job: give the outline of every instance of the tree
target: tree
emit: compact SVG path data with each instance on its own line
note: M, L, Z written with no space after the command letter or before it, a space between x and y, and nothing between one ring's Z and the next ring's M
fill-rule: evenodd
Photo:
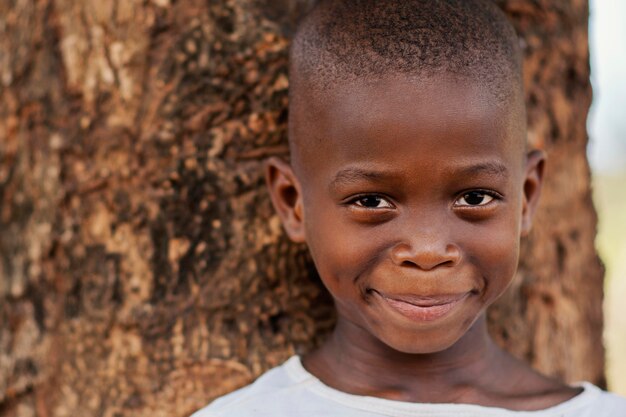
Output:
M333 326L332 306L315 275L305 249L288 242L272 210L262 182L260 163L268 155L286 156L287 45L296 20L313 2L309 0L138 1L8 0L0 3L0 360L0 416L183 416L219 395L244 384L295 352L304 352L319 343ZM547 183L534 231L524 243L519 275L507 295L490 312L491 331L503 346L541 370L569 381L585 379L603 385L603 349L601 343L602 268L593 247L596 219L591 202L586 147L585 117L590 103L586 1L498 0L499 5L513 18L524 45L530 143L548 151Z

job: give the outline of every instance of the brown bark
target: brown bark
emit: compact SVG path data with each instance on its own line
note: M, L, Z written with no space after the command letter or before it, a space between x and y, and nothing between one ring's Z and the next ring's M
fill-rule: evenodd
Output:
M311 0L226 0L211 2L196 0L31 0L0 1L0 416L184 416L217 396L242 385L295 352L305 352L320 341L333 325L332 306L315 276L304 248L288 243L269 204L260 173L261 160L267 155L287 155L285 128L287 91L286 48L297 17L310 5ZM603 349L601 343L602 270L593 247L596 221L590 198L588 166L585 157L585 119L590 100L586 1L499 0L525 40L529 141L550 153L546 187L534 231L524 244L519 276L503 300L489 314L493 333L508 350L545 372L569 381L585 379L603 383Z

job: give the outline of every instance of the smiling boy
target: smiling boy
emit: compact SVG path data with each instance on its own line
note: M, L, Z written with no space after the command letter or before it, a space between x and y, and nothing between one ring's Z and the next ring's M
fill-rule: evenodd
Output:
M253 384L219 399L193 416L295 416L626 416L626 401L586 382L572 387L539 374L498 347L487 333L486 309L506 290L516 272L521 237L528 233L541 188L544 160L543 152L526 150L526 119L521 77L521 61L516 35L503 14L487 0L364 0L322 1L302 22L294 38L290 56L290 100L289 133L291 164L272 158L267 165L267 178L272 201L291 240L307 244L321 279L334 299L339 318L333 334L319 349L302 358L296 356L262 376Z

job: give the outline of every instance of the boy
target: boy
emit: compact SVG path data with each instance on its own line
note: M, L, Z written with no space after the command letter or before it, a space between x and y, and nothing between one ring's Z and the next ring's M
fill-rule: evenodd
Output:
M626 401L585 382L573 388L539 374L497 347L488 334L484 310L505 291L516 271L520 237L528 233L541 188L544 158L540 151L526 152L526 123L521 76L521 60L514 31L501 12L487 0L321 0L300 25L291 48L289 133L291 165L274 158L267 163L267 179L272 199L290 239L307 243L321 278L335 301L339 319L333 334L323 346L302 359L295 357L259 378L254 384L219 399L193 416L197 417L298 416L626 416Z

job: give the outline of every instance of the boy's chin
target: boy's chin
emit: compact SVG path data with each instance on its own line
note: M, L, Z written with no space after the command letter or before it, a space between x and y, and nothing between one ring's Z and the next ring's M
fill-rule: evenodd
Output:
M417 331L414 329L386 329L373 335L382 343L393 350L404 354L423 355L445 352L456 348L469 349L473 342L484 340L484 334L481 333L481 325L476 325L485 319L480 314L476 319L464 326L458 324L452 328L445 326L439 328L426 330Z
M422 355L438 353L448 350L457 344L463 336L463 334L456 335L414 335L405 337L397 333L394 335L378 339L388 347L400 353L416 355Z

